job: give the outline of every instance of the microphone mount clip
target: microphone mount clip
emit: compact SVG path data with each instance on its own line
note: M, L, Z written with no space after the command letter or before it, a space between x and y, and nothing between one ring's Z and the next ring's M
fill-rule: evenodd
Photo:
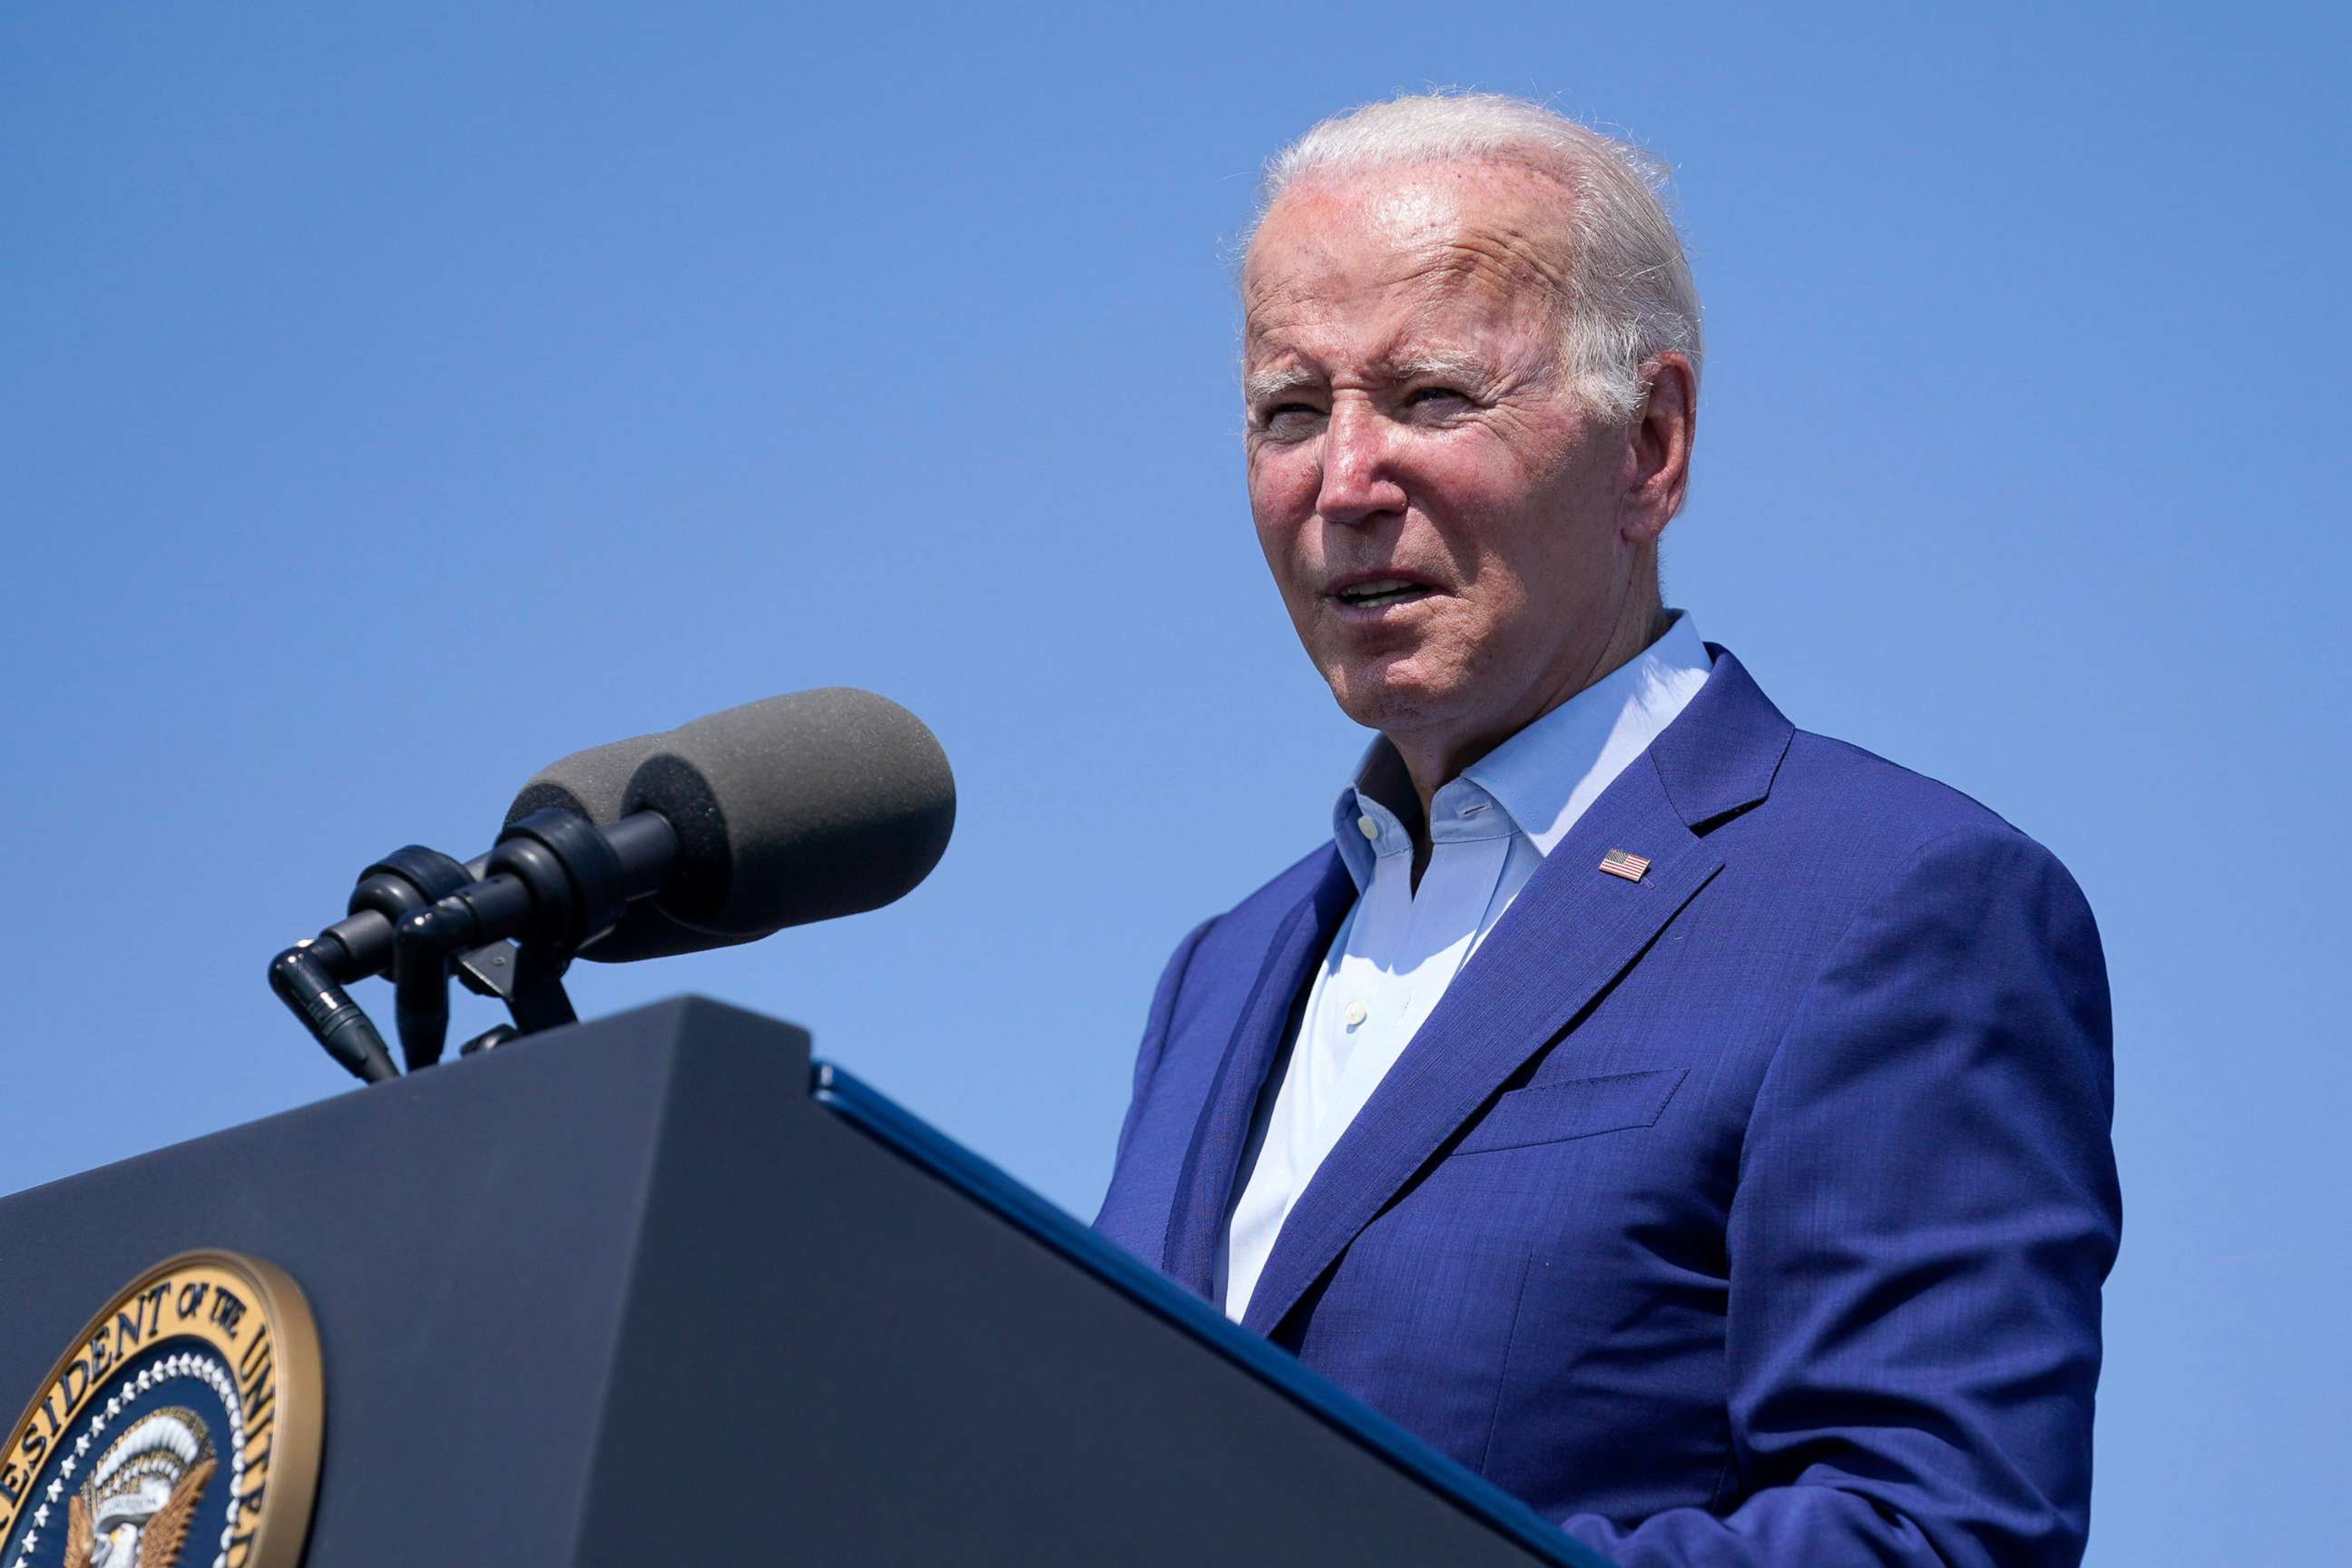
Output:
M279 954L269 966L272 987L330 1055L365 1082L398 1076L379 1031L341 987L368 975L389 973L395 988L395 1024L408 1070L429 1066L442 1058L449 1016L447 985L453 974L475 993L504 1001L513 1023L494 1026L461 1047L466 1055L577 1019L561 980L580 948L612 930L632 900L659 889L677 857L677 837L662 816L643 811L604 831L576 813L551 807L510 823L489 853L468 865L421 846L408 846L367 867L351 898L349 917Z

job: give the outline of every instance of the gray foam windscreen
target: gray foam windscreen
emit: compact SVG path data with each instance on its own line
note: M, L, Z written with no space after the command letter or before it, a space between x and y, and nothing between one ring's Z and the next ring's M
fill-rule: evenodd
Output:
M873 910L899 898L921 881L942 857L956 815L954 782L944 752L927 727L896 702L854 688L827 688L779 696L700 719L667 734L635 769L624 794L623 810L658 809L680 835L680 871L659 901L664 911L692 927L746 940L788 926Z

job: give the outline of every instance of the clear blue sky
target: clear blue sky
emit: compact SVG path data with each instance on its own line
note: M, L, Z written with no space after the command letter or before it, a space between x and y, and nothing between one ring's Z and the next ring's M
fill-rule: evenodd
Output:
M1148 988L1181 933L1313 844L1359 742L1298 654L1254 548L1239 479L1229 250L1264 154L1328 110L1431 82L1522 92L1630 132L1675 163L1711 340L1692 505L1668 535L1668 589L1797 719L1958 784L2056 849L2100 913L2116 990L2126 1248L2110 1287L2093 1563L2321 1562L2340 1553L2352 1075L2336 999L2344 968L2347 538L2346 26L2313 8L1413 6L1023 8L15 4L0 18L0 492L8 1085L0 1192L345 1089L264 988L266 958L337 912L357 868L400 842L483 847L514 784L554 754L788 689L850 682L896 696L935 726L961 783L959 835L938 875L898 908L721 954L578 974L578 1001L600 1012L690 988L807 1023L825 1051L1069 1207L1089 1214L1104 1182Z

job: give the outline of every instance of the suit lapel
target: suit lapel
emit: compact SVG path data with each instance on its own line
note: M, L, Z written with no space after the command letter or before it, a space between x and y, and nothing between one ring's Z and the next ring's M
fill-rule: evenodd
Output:
M1358 1234L1521 1065L1559 1034L1720 868L1722 859L1693 834L1654 768L1638 762L1624 771L1554 850L1486 938L1331 1152L1285 1222L1246 1310L1244 1325L1267 1335ZM1610 849L1622 849L1652 862L1638 882L1601 872L1598 862Z
M1245 1311L1244 1325L1269 1335L1339 1254L1511 1075L1565 1030L1723 866L1704 836L1712 826L1766 798L1794 730L1727 651L1709 644L1714 664L1706 685L1637 763L1627 768L1559 844L1491 932L1325 1161L1286 1221ZM1163 1271L1205 1298L1251 1120L1297 995L1357 892L1336 851L1328 849L1318 885L1276 923L1266 957L1242 1009L1186 1152L1163 1245ZM1599 871L1601 856L1617 848L1651 860L1638 883Z
M1262 1087L1280 1047L1293 1005L1315 963L1324 955L1357 890L1336 850L1329 850L1316 886L1282 917L1223 1055L1181 1171L1163 1245L1162 1271L1205 1299L1213 1289L1215 1247L1231 1204L1238 1166Z

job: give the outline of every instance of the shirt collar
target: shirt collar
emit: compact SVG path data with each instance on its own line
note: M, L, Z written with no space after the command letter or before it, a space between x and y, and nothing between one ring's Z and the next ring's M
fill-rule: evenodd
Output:
M1432 804L1433 837L1441 841L1515 831L1525 835L1538 854L1549 856L1598 795L1672 721L1706 680L1712 661L1689 614L1675 610L1668 629L1643 653L1527 726L1440 788ZM1368 886L1377 858L1410 849L1420 812L1412 783L1393 748L1381 737L1367 748L1351 785L1342 791L1334 809L1334 840L1359 889Z

